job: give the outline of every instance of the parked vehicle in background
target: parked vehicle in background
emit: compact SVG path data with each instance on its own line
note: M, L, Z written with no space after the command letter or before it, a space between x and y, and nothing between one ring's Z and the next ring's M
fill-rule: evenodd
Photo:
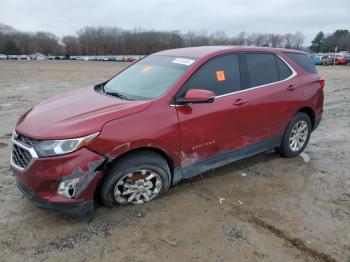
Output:
M7 56L9 60L19 60L19 56L17 55L9 55Z
M322 55L318 54L310 54L309 57L314 64L316 65L320 65L321 63L321 59Z
M345 65L347 62L344 56L339 54L336 54L335 57L335 63L338 65ZM334 55L333 58L334 60Z
M333 62L332 64L339 65L344 65L346 64L346 60L342 54L331 54L330 53L329 58L330 56Z
M321 56L320 61L320 65L333 65L334 61L330 55L324 55L326 56Z
M30 59L33 60L46 60L47 57L43 54L39 53L35 53L31 55L30 54Z
M133 62L142 58L144 56L119 56L115 55L103 56L72 56L68 55L62 56L45 55L40 53L33 53L35 54L27 55L11 55L5 56L7 55L0 54L0 60L8 59L11 60L69 60L90 61L103 61L124 62Z
M32 108L19 118L12 137L11 167L15 175L19 190L39 207L75 214L88 215L92 212L96 193L106 206L138 204L153 200L178 182L240 159L277 148L282 157L294 157L303 152L308 143L312 131L316 129L322 118L325 81L319 75L306 53L288 49L230 47L211 46L175 49L158 52L134 63L109 80L95 86L77 90L52 98Z
M30 56L24 55L20 55L19 58L21 60L30 60Z
M349 64L350 66L350 54L346 53L338 53L334 54L331 53L327 54L310 54L309 57L312 62L316 65L334 65L332 64L342 65Z
M129 56L123 56L119 58L118 57L117 61L122 62L133 62L137 60L136 58Z
M350 66L350 54L349 53L345 53L344 55L343 53L343 56L346 62L345 64L348 66Z
M133 62L137 60L136 58L131 57L127 57L126 62Z

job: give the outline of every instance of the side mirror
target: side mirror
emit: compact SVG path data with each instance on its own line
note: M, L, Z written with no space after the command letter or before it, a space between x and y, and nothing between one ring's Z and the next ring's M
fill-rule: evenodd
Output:
M215 94L211 91L200 89L191 89L187 91L184 98L178 99L177 98L176 103L182 105L196 103L213 103L214 101Z

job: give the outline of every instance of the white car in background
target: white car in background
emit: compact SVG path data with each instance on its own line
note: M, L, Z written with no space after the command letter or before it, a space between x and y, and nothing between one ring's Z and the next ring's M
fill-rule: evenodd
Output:
M7 58L7 56L3 54L0 54L0 60L6 60Z

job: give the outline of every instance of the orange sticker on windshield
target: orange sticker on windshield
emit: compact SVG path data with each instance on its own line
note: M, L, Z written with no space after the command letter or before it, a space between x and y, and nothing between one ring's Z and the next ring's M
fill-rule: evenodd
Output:
M143 74L144 73L151 71L152 67L150 66L145 66L142 70Z
M216 71L216 75L217 81L224 81L225 79L225 75L224 71Z

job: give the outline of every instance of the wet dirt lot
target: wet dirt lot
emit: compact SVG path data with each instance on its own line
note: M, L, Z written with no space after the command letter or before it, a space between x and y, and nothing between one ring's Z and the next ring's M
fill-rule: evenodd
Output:
M195 179L183 183L171 189L169 193L154 201L140 206L135 205L109 209L102 206L96 208L95 217L89 224L78 218L70 217L36 208L32 203L23 197L16 187L15 180L9 169L10 137L18 117L33 105L56 94L101 82L126 65L121 63L66 61L0 61L0 261L7 261L166 261L350 261L350 67L319 67L319 72L326 78L324 118L319 128L313 133L304 158L284 159L272 152L249 158L215 170Z

